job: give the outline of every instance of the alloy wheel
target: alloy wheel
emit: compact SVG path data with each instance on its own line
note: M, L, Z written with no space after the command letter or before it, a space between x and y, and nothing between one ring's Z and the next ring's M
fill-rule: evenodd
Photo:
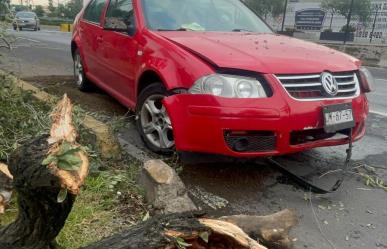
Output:
M141 109L140 113L141 123L142 129L148 141L158 148L163 149L168 149L172 148L175 144L173 136L173 132L171 122L166 109L162 103L163 95L157 95L152 95L146 99Z

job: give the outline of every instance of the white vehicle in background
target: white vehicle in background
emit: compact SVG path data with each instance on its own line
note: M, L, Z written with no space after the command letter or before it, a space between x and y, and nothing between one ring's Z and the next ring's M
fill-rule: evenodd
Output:
M17 12L13 21L13 29L16 30L18 29L21 30L25 28L34 29L32 30L36 31L40 30L40 21L36 14L34 12L22 11L21 12Z

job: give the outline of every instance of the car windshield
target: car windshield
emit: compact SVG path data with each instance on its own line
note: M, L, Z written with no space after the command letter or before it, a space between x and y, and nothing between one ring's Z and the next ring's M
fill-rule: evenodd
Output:
M253 12L238 0L150 0L143 0L143 7L145 15L149 28L153 30L167 31L171 30L190 31L201 31L240 32L248 32L271 33L271 29Z
M34 18L35 16L35 14L30 12L20 12L16 14L16 17L23 18Z

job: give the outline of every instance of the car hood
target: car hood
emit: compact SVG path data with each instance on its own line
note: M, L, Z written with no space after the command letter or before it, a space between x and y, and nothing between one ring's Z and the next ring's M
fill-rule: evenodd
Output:
M350 56L327 47L289 37L273 34L240 33L234 32L222 33L224 32L190 32L172 31L170 32L159 32L159 34L174 43L193 53L210 63L222 68L229 68L240 69L264 73L281 74L294 74L317 73L324 71L336 72L357 70L360 64L358 60Z

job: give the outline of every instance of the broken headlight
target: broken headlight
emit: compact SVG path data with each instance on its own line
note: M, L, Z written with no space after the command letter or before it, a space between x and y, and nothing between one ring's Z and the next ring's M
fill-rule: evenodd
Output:
M232 75L220 74L213 74L211 75L205 76L196 81L193 86L189 89L189 93L194 94L207 94L229 98L261 98L268 97L261 83L257 79L248 77Z

